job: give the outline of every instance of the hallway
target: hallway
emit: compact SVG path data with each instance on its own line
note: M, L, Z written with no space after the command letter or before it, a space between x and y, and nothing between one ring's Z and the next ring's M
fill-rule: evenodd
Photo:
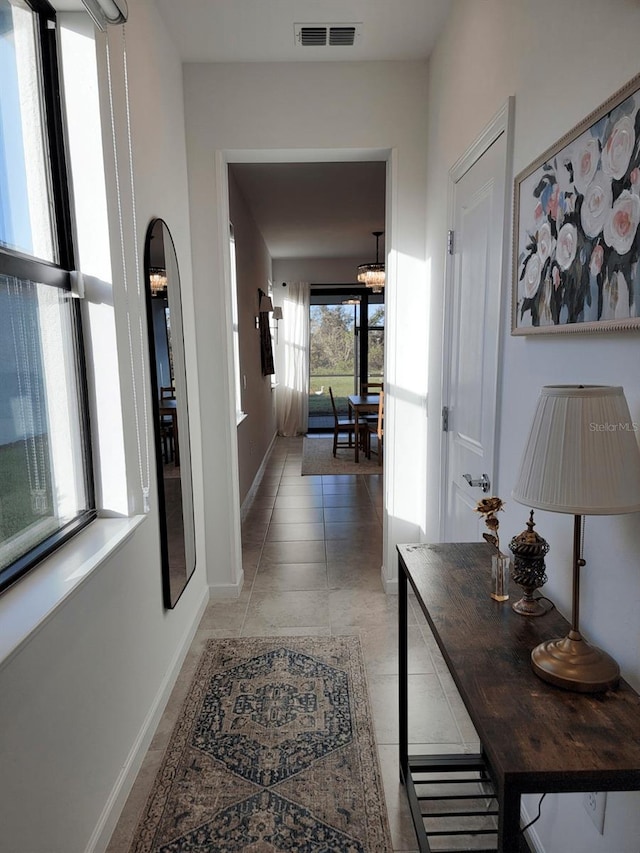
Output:
M414 853L417 847L403 788L398 783L398 726L397 597L384 594L380 578L382 546L382 475L301 477L302 438L278 438L266 463L263 477L242 526L245 586L238 600L209 603L173 692L108 849L108 853L126 853L171 732L177 714L205 642L211 638L240 636L359 635L363 649L394 850ZM423 620L410 609L410 737L417 753L471 751L478 748L477 737L439 652Z

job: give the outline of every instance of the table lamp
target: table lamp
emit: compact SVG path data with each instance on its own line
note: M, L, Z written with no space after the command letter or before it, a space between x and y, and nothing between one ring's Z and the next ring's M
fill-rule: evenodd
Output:
M539 677L559 687L580 692L600 692L616 686L619 679L619 666L607 653L587 643L579 632L580 568L586 564L582 555L583 516L588 515L606 515L640 511L640 452L622 387L577 385L571 386L547 386L542 388L512 498L530 507L574 515L572 612L571 629L565 638L546 641L534 648L531 655L533 669Z

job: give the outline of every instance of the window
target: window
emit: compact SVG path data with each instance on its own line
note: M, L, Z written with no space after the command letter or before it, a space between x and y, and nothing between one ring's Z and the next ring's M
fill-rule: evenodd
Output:
M55 13L45 0L0 0L0 237L0 590L4 589L95 517L86 387L79 300L72 296L70 272L74 267L61 115L58 94Z
M371 296L368 306L368 322L367 326L368 344L367 382L383 381L384 367L384 335L385 307L380 297Z

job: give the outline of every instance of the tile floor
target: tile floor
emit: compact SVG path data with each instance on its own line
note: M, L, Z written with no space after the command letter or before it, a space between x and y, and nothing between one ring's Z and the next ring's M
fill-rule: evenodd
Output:
M246 583L238 601L210 602L143 765L106 853L126 853L204 643L208 638L229 636L318 635L359 634L365 655L369 688L394 850L412 853L418 849L403 789L398 781L398 724L397 597L384 594L380 578L382 546L382 475L300 476L302 439L277 439L243 526L243 562ZM477 751L477 737L438 650L421 615L409 607L410 735L414 752Z

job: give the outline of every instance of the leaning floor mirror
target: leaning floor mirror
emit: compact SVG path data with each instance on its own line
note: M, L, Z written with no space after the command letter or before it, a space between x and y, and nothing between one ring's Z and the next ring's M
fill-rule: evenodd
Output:
M148 227L145 244L146 299L155 436L161 547L163 593L165 606L170 609L175 606L195 568L195 538L186 374L179 270L173 241L166 223L160 219L153 219Z

